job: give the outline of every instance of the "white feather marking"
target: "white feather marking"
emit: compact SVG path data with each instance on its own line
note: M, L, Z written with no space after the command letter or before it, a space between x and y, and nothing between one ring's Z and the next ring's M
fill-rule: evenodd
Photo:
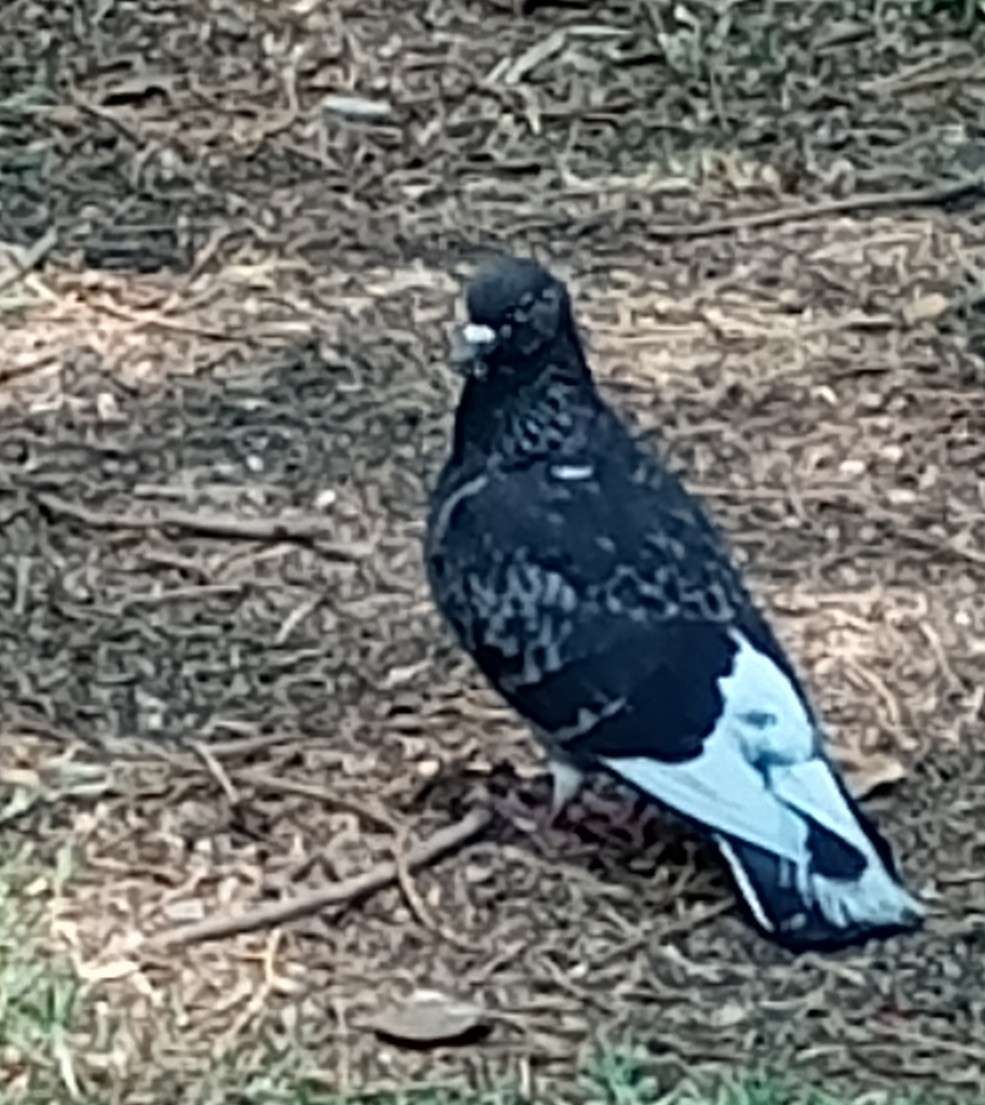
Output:
M551 469L551 474L556 478L565 481L581 481L591 478L595 472L594 466L590 464L582 465L554 465Z
M811 720L798 692L788 677L771 658L754 648L743 634L733 631L731 635L737 647L731 672L718 683L724 706L720 724L730 729L741 744L747 759L753 764L794 763L810 760L817 749L817 738Z
M436 547L443 540L452 515L459 505L466 499L481 492L489 482L487 475L479 475L461 485L446 499L435 517L429 540L432 547Z
M806 816L854 848L864 857L866 866L857 879L841 880L810 874L804 866L797 865L798 888L807 902L814 902L828 922L836 926L892 924L922 916L922 908L887 869L837 783L830 765L819 753L817 738L801 699L785 674L767 657L755 650L743 636L735 634L739 649L731 675L720 684L727 701L724 716L729 716L747 757L761 768L770 796L796 814Z
M731 732L719 725L707 740L700 755L683 763L668 763L647 757L605 758L602 762L610 769L641 790L696 821L730 836L734 836L797 863L804 863L807 826L768 791L763 777L744 756L742 748Z
M724 838L716 835L715 840L724 859L726 860L742 896L756 920L765 931L772 932L774 928L747 873L735 853L730 843Z
M869 842L838 786L828 762L816 756L808 762L775 766L768 769L769 788L785 803L806 813L821 825L863 851L870 847Z
M895 924L907 918L914 920L924 915L923 908L897 881L887 869L846 800L833 775L831 767L822 759L816 758L807 763L771 768L768 773L770 789L790 808L800 811L859 851L866 861L866 867L857 879L849 881L814 874L810 881L810 893L824 916L833 924L845 926L859 924Z
M811 889L818 907L826 919L832 924L846 926L863 924L876 925L892 925L916 922L925 915L924 907L889 874L879 860L871 860L857 881L838 880L818 875L811 878Z

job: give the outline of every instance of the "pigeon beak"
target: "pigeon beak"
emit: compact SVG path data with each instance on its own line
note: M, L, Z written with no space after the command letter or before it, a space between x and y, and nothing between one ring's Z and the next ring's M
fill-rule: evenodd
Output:
M461 328L455 335L451 358L453 366L457 372L466 377L482 378L486 372L484 359L496 344L497 338L496 332L490 327L481 324L469 323Z

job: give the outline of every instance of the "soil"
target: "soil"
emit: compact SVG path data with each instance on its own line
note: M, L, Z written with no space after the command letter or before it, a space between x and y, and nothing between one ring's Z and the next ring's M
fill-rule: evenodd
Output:
M598 1045L635 1045L662 1085L755 1062L844 1088L985 1094L985 780L981 670L985 652L985 124L985 28L974 4L743 2L682 5L646 0L517 9L491 1L6 0L0 21L0 780L33 796L1 829L75 847L81 869L51 911L51 944L71 954L88 987L81 1081L135 1103L188 1093L192 1072L300 1048L306 1077L344 1093L432 1080L475 1087L508 1081L550 1103L576 1102L578 1073ZM464 274L490 248L537 254L568 278L602 387L708 499L817 698L836 753L894 846L932 913L924 933L837 955L792 957L763 941L737 913L715 857L683 830L599 785L555 831L527 831L548 794L541 759L524 726L483 687L438 621L425 587L419 550L426 498L446 449L457 383L444 362ZM506 811L478 841L368 898L288 926L157 955L136 938L354 875L459 817L478 788ZM444 990L488 1010L494 1028L482 1042L421 1052L381 1043L370 1028L380 1011L415 988Z

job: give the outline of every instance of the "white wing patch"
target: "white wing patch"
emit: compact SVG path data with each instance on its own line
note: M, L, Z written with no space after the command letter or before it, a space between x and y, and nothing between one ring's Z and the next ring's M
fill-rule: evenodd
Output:
M769 792L764 778L745 757L740 744L729 731L718 728L706 741L702 753L694 759L683 763L668 763L646 757L602 758L603 765L630 783L684 815L722 833L737 837L798 864L804 861L808 829L803 821Z
M859 827L836 782L829 766L823 759L817 757L805 763L768 768L769 788L785 803L806 813L825 828L864 851L868 846L868 839Z
M799 694L783 671L739 633L732 633L738 648L731 672L718 683L724 702L721 716L697 758L678 764L645 757L604 758L603 765L661 802L712 830L744 896L763 927L770 927L759 896L726 836L739 839L792 862L796 888L807 906L815 905L830 924L841 928L857 924L890 924L922 916L922 906L901 887L884 865L838 785L830 766L819 753L818 737ZM861 852L867 864L857 880L839 880L812 873L806 816Z
M724 703L721 716L698 756L682 763L668 763L647 757L613 758L602 761L610 770L682 813L718 831L739 838L800 865L806 860L807 825L770 789L766 768L771 764L786 764L810 761L817 742L806 711L790 681L771 659L755 649L743 635L733 632L737 648L731 672L718 682Z
M767 656L753 647L741 633L732 630L731 636L737 647L731 673L720 681L719 686L724 701L724 711L719 725L731 731L739 742L748 761L756 766L797 763L811 759L818 746L814 728L799 694L785 673Z

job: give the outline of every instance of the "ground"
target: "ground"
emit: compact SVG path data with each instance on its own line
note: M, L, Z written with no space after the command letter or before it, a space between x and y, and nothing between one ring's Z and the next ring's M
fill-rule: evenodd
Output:
M459 1102L525 1100L562 1105L804 1101L808 1082L845 1101L974 1101L985 1095L985 778L980 671L985 653L983 202L985 74L982 6L970 3L620 0L516 10L505 0L6 0L0 14L0 1068L9 1102ZM840 955L789 957L753 933L736 910L714 857L678 827L599 787L553 832L527 831L547 797L541 761L524 727L485 690L435 618L418 553L425 498L446 446L456 384L443 363L463 273L489 247L537 253L569 279L602 387L708 499L825 712L833 747L931 909L926 932ZM454 823L482 790L501 812L476 838L369 895L287 924L179 947L159 943L173 926L237 913L358 874ZM484 1041L421 1051L379 1041L373 1020L418 988L478 1004L491 1029Z

